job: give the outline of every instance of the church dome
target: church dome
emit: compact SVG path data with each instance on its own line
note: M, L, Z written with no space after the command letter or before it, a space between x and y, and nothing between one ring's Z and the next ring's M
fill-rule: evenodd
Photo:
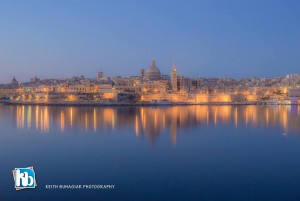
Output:
M156 74L160 76L160 71L155 64L155 60L152 60L151 65L146 71L146 74Z
M161 79L161 75L160 70L156 67L155 62L155 60L152 60L151 65L146 71L145 76L146 79L151 80L157 80Z

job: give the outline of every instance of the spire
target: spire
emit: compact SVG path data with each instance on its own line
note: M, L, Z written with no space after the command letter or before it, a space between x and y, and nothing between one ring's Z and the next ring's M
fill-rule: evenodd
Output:
M155 67L156 65L155 64L155 60L153 58L151 62L151 67Z
M176 64L174 60L172 66L172 71L177 71L176 68Z
M174 61L172 65L172 70L176 70L176 63Z

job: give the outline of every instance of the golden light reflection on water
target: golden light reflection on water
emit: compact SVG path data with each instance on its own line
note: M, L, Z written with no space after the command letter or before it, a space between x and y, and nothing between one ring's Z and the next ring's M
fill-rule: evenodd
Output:
M73 108L70 108L70 122L72 128L73 125Z
M93 122L94 132L97 132L97 116L96 109L94 109L93 114Z
M65 124L64 112L62 111L61 110L60 117L60 129L63 133L64 132Z
M235 128L237 128L238 122L238 108L235 108L234 111L234 122Z
M32 129L33 126L37 132L47 133L53 130L57 130L62 133L74 129L87 133L91 132L100 134L103 129L112 129L126 127L132 128L133 133L137 136L146 135L152 143L162 131L168 131L170 134L170 139L173 144L176 144L178 130L194 126L214 126L228 124L236 128L240 126L263 127L267 128L274 127L281 127L286 135L290 131L300 133L300 106L184 106L162 107L133 107L105 108L65 107L27 106L16 106L16 124L18 129Z
M38 132L39 126L39 106L37 106L35 110L35 121L36 129Z
M27 116L28 121L27 122L27 127L30 128L31 128L31 120L32 122L31 114L31 110L32 112L31 107L30 105L27 109L28 109Z

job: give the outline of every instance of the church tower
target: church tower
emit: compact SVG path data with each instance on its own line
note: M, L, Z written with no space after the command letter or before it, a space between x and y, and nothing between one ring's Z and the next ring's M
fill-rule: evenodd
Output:
M140 72L139 81L140 79L140 84L143 84L144 79L145 75L145 73L144 69L141 69Z
M172 66L171 75L171 87L173 92L177 92L178 91L177 76L177 71L175 62Z

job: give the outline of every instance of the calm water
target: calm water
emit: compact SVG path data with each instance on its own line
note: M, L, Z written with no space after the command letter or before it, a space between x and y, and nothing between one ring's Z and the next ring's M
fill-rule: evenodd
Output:
M249 200L253 201L266 200L277 200L300 201L300 107L296 106L197 106L163 107L120 107L116 108L70 107L0 106L0 200L126 200L130 201L141 200L193 200L218 201ZM38 188L30 190L15 191L12 173L13 168L34 166L37 176ZM52 184L113 184L117 187L112 190L49 190L44 187Z

